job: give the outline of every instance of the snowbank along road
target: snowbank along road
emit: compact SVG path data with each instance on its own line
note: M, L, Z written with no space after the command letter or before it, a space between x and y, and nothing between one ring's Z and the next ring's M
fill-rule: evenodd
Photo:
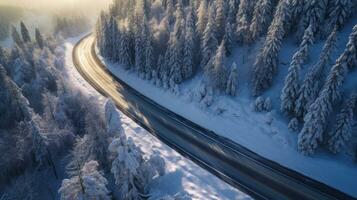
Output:
M271 161L267 160L251 151L196 124L170 111L144 96L110 73L98 58L95 51L95 37L92 35L88 35L78 42L73 51L73 57L74 65L82 76L97 90L103 95L112 99L123 113L127 115L144 128L174 149L225 181L257 199L354 199L344 193L300 174Z

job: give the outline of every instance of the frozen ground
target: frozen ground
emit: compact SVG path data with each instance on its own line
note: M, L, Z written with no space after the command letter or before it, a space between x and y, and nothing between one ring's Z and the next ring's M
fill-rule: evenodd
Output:
M165 107L190 120L216 132L221 135L231 139L257 153L265 157L336 188L357 197L357 192L356 188L357 180L357 170L356 165L352 160L351 151L346 151L336 156L321 150L314 157L306 157L298 153L297 148L297 134L288 130L286 118L279 113L280 95L284 78L287 72L292 55L296 52L297 46L293 38L289 38L284 41L280 57L281 62L278 75L275 80L274 87L264 94L265 97L271 97L273 104L273 110L268 113L256 113L252 111L251 104L254 100L250 95L249 90L250 77L249 70L255 58L259 44L252 47L239 47L234 51L232 56L228 59L227 63L237 62L239 74L239 91L237 97L234 98L225 96L216 97L214 104L208 108L203 108L200 104L195 101L194 94L200 84L202 79L202 75L198 75L193 79L184 83L181 87L180 95L176 96L172 93L156 87L148 81L140 79L134 72L126 71L119 65L111 63L102 58L102 60L114 74L142 93ZM337 50L334 55L330 66L344 49L353 26L357 21L355 17L338 35L339 40ZM312 47L308 64L304 66L303 73L311 66L318 57L324 42L319 42ZM355 88L356 83L356 79L351 77L356 76L356 72L352 72L348 77L344 88L349 89ZM353 142L357 141L354 137Z
M158 152L162 155L166 162L167 167L166 171L166 175L161 178L156 180L152 187L153 199L158 199L154 197L166 195L173 195L177 193L186 194L193 199L215 199L219 200L230 199L251 199L250 197L227 184L198 166L189 160L183 157L166 145L161 142L139 126L124 114L120 113L123 126L125 133L132 137L137 145L145 152L145 156L150 156L151 153ZM81 37L68 40L65 46L66 50L66 68L68 71L68 75L67 79L73 84L80 88L89 95L93 101L100 101L102 104L107 100L96 91L82 78L73 65L72 60L72 52L73 46L78 40Z

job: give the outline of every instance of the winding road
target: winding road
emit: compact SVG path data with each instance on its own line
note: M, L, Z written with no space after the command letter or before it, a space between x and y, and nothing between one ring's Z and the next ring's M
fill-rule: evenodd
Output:
M75 66L84 79L103 95L112 99L121 111L162 141L177 151L184 156L187 157L208 171L256 199L314 199L318 200L329 199L353 199L352 197L331 187L330 187L264 158L236 143L228 139L222 137L184 118L161 106L135 90L124 82L114 76L104 65L97 56L95 50L95 37L92 35L88 35L78 42L73 51L73 61Z

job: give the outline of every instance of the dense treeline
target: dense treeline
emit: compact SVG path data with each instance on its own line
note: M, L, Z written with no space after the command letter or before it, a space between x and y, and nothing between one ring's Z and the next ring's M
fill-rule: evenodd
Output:
M357 7L357 2L353 0L332 0L310 1L288 0L200 0L196 1L182 0L137 0L133 1L115 0L107 12L102 12L97 24L96 31L98 47L101 54L112 61L122 64L126 69L135 71L141 77L152 81L155 85L177 92L180 84L198 74L204 74L204 85L199 95L199 100L209 106L212 102L212 94L225 92L229 95L235 96L238 86L239 67L234 62L232 66L227 66L226 57L230 56L235 46L250 45L260 38L265 37L251 69L251 90L253 96L260 96L274 84L276 75L279 70L279 54L281 50L283 39L289 36L295 38L298 48L293 56L286 75L281 93L281 111L291 119L289 127L298 132L300 123L303 125L298 137L298 150L309 155L314 153L317 147L328 142L328 148L335 152L339 151L349 139L351 135L350 121L354 119L353 112L344 109L339 116L339 127L335 127L332 134L327 134L327 124L330 118L335 116L337 112L333 108L339 108L342 100L342 86L347 73L357 65L356 52L356 37L357 25L352 29L346 49L332 67L330 60L336 45L336 38L339 32L353 15ZM301 70L308 60L311 46L318 41L326 41L319 58L305 75ZM258 102L262 99L257 99L256 105L263 105Z
M65 69L64 50L59 39L43 36L37 28L33 39L25 24L21 22L19 29L14 26L11 34L15 44L9 49L0 48L0 150L2 154L0 165L0 199L4 200L17 199L26 199L31 200L57 197L64 200L97 199L140 199L150 196L150 184L152 180L165 174L165 162L157 153L145 158L139 147L134 144L132 138L126 136L120 122L120 115L117 111L112 101L108 100L103 108L66 80L68 76ZM65 177L58 191L59 195L54 195L51 186L46 186L53 196L40 196L39 191L43 195L43 183L53 185L50 180L58 180ZM116 186L109 187L108 178L115 180ZM119 191L119 195L113 196L118 193L111 190ZM46 178L39 178L45 174Z

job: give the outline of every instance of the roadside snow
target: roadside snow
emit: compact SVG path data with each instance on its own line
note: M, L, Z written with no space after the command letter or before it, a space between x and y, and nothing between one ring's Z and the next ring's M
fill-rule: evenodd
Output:
M219 179L198 166L198 165L180 155L172 149L160 141L134 122L129 118L120 112L121 120L125 133L132 137L137 145L145 152L145 156L150 156L153 152L157 152L166 160L166 175L156 180L152 187L151 191L153 195L153 199L167 195L186 194L193 199L215 199L219 200L230 199L251 199L250 197ZM77 87L90 96L93 101L98 101L102 106L105 102L107 100L95 90L82 78L73 65L72 58L72 52L74 44L82 37L68 39L65 45L66 51L66 60L67 80L71 82L71 84Z
M280 56L280 63L279 73L273 87L263 96L272 98L273 108L272 112L268 112L257 113L252 111L251 105L254 100L251 96L249 90L250 77L249 72L259 47L255 46L251 47L239 47L234 51L232 56L228 59L227 64L236 61L238 66L239 80L239 89L237 97L219 96L211 107L202 109L202 106L194 100L193 94L199 87L202 79L202 75L198 75L193 79L182 84L179 97L172 93L156 87L148 81L140 79L134 72L126 71L120 65L111 63L103 58L101 60L108 68L112 72L121 79L140 92L163 106L184 117L238 143L267 158L345 192L357 197L357 192L356 187L357 181L357 171L356 164L352 163L351 152L346 151L342 154L335 156L330 154L325 151L320 151L313 157L306 157L297 152L297 134L290 131L287 126L288 122L286 118L282 116L279 110L280 102L280 93L283 86L283 81L293 54L295 53L297 46L293 38L289 38L284 41L282 50ZM350 32L357 19L353 19L339 34L339 44L332 60L331 67L335 60L344 49ZM319 42L313 46L310 52L309 64L305 65L303 70L304 74L308 68L316 61L322 48L323 42ZM348 89L355 87L356 79L351 81L347 81L344 88ZM348 76L355 75L357 73L353 73Z

